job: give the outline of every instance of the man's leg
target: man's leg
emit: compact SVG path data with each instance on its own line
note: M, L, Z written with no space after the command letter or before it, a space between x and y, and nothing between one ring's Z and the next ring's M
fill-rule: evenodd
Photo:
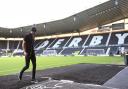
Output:
M27 70L29 68L30 60L30 56L28 55L26 56L25 57L25 65L21 71L19 77L20 81L22 78L22 76L25 70Z
M32 54L31 59L33 67L32 72L32 80L35 80L36 68L36 58L35 54Z

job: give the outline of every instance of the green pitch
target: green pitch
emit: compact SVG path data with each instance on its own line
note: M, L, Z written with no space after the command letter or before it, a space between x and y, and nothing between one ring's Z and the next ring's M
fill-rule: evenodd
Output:
M50 57L46 56L45 57L39 56L41 57L37 57L37 70L41 70L50 68L64 66L76 64L83 63L88 63L103 64L116 64L123 65L124 63L123 57L115 56L117 57L101 56L66 56L68 57L60 56L50 56L52 57L48 56ZM0 60L0 76L5 75L13 74L18 73L19 73L19 72L22 68L24 65L24 57L1 57ZM30 69L29 67L28 71L31 71L32 68L30 64Z

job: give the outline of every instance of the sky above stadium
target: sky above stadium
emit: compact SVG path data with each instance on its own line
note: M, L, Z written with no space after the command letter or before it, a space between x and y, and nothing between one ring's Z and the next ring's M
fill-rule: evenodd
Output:
M0 0L0 27L10 28L14 28L18 27L27 26L29 25L43 23L52 21L56 20L63 19L70 16L80 12L89 8L93 7L109 0Z

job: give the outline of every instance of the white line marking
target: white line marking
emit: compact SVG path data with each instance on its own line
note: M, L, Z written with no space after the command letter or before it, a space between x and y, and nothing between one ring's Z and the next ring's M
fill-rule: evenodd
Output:
M74 83L72 82L74 81L66 80L57 81L55 80L50 80L52 81L45 82L41 84L34 85L26 87L26 89L50 89L48 88L52 89L65 87L62 85L67 83L70 84ZM47 85L51 83L56 83L52 86L49 86Z
M50 77L41 77L39 78L51 80L53 79Z

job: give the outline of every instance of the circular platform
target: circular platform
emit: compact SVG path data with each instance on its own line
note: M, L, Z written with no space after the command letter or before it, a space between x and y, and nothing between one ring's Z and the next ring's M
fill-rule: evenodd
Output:
M27 86L20 89L117 89L115 88L105 87L100 85L88 84L77 83L69 80L49 80L47 81L41 82L37 84L34 84L30 86Z

